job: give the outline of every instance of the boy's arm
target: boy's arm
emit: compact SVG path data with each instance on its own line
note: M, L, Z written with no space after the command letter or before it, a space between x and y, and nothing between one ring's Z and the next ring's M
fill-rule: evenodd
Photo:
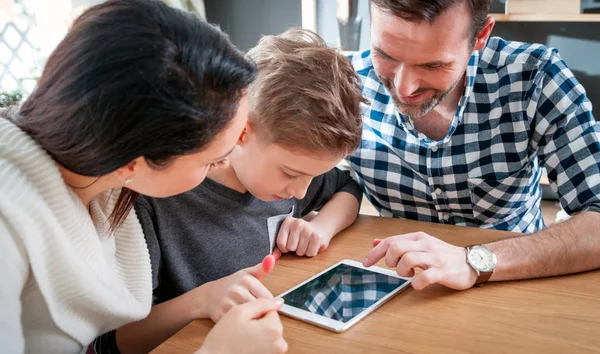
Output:
M347 192L338 192L323 206L319 212L309 223L319 230L322 230L326 236L330 239L353 223L357 218L360 206L359 202L355 196Z
M362 200L363 193L360 186L351 176L350 171L340 169L336 167L326 173L313 179L307 191L305 198L297 202L298 206L297 211L295 216L303 217L314 211L322 211L325 205L332 200L334 195L344 192L355 198L351 201L357 205L352 204L348 206L351 210L355 205L358 209ZM358 214L358 210L356 210L355 218Z
M280 228L277 239L277 246L283 253L294 252L300 256L314 256L327 248L331 239L338 233L353 223L357 217L362 197L362 191L358 183L353 180L349 172L335 168L325 174L314 179L310 186L304 199L298 202L298 211L296 215L305 219L299 219L290 217L285 219ZM320 210L318 214L311 214L316 210Z
M325 234L330 239L338 233L352 224L357 218L362 198L362 190L360 186L351 176L349 171L340 169L336 167L323 175L321 181L315 180L316 186L310 185L319 192L314 193L309 192L304 200L308 202L302 211L304 215L309 211L319 210L319 213L312 217L309 223ZM312 202L306 199L312 196Z

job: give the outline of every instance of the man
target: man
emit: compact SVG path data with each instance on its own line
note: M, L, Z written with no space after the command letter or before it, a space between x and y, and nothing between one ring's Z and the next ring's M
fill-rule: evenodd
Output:
M465 248L451 245L424 233L406 234L375 241L364 262L368 267L382 258L402 276L412 276L415 268L425 269L414 278L413 286L419 289L436 282L455 289L466 289L483 282L551 276L592 270L600 267L600 138L600 126L595 120L584 90L555 50L539 45L505 41L499 38L489 38L495 22L488 16L489 0L371 0L371 50L352 56L352 61L363 82L363 95L370 101L363 108L363 136L360 148L348 158L369 199L382 215L425 221L528 233L521 237ZM563 209L573 216L570 220L545 229L540 209L540 187L541 167L546 167L552 188L558 192Z

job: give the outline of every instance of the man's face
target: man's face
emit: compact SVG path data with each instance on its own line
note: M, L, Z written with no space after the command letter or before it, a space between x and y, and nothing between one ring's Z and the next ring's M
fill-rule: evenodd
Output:
M473 47L473 37L471 31L471 13L466 3L449 8L431 23L426 21L418 23L406 21L389 12L384 11L371 4L371 28L372 58L375 71L381 81L388 90L399 111L413 119L419 118L427 114L443 100L463 79Z

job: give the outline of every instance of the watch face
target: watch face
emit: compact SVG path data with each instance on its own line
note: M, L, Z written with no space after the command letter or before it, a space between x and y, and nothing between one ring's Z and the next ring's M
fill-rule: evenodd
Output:
M475 246L470 249L468 256L469 263L476 269L481 272L489 272L494 270L496 261L495 256L487 247L479 246Z

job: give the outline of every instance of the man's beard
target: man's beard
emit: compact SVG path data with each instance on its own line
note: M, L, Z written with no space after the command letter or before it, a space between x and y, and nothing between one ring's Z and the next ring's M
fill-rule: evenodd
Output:
M402 102L398 97L391 81L387 79L380 79L389 92L393 101L399 112L407 116L412 120L422 117L427 114L432 110L446 98L448 94L454 90L462 78L462 76L445 91L428 88L420 88L413 93L413 95L418 94L425 93L428 91L434 91L433 96L423 103L411 104Z

